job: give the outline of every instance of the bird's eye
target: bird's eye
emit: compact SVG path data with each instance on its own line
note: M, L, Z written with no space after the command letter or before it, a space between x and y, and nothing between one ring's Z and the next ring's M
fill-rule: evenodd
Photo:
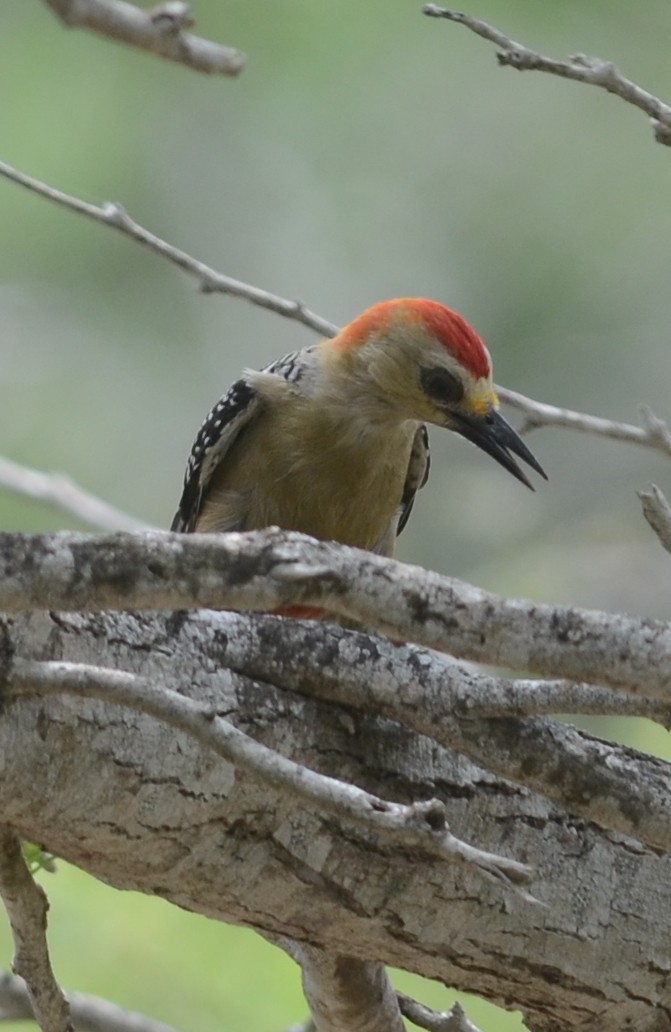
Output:
M452 373L442 367L424 368L421 373L421 385L426 394L437 402L451 404L459 402L464 396L464 387L461 381Z

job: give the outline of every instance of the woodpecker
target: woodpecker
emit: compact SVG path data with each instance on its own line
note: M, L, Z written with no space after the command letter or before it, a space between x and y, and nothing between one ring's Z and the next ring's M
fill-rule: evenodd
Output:
M243 531L274 526L392 556L396 538L408 521L417 491L426 484L429 468L428 423L447 428L478 446L529 488L533 487L513 456L523 459L538 475L547 478L538 461L498 410L489 353L479 336L461 316L438 302L419 298L402 298L378 303L357 317L334 337L289 354L258 371L246 370L213 407L199 429L188 460L181 499L171 530L183 532Z

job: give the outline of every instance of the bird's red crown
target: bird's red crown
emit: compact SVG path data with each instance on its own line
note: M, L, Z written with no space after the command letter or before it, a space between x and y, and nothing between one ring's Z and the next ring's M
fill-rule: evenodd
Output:
M491 371L490 358L484 343L471 326L457 313L438 302L421 298L400 298L377 303L365 311L344 328L336 339L340 347L347 348L365 344L371 336L384 330L392 319L421 325L446 348L453 358L477 379L489 376Z

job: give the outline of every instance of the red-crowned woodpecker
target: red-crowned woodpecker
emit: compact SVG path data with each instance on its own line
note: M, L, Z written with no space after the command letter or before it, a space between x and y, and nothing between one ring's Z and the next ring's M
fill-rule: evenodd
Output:
M426 422L452 430L478 446L527 486L532 486L513 456L520 458L544 478L545 474L538 461L498 411L489 354L480 338L462 317L435 301L407 297L373 305L334 337L285 356L260 371L247 371L210 410L197 435L186 468L183 493L171 529L184 532L246 531L273 525L392 556L396 537L408 521L417 490L425 484L430 467Z

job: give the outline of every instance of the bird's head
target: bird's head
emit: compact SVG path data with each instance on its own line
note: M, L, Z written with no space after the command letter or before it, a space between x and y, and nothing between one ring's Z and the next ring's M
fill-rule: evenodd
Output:
M532 486L513 456L520 458L545 478L543 469L516 432L498 412L498 400L493 387L491 359L484 343L468 323L455 312L437 302L419 298L402 298L375 304L345 327L332 342L334 349L353 377L375 383L377 400L402 418L429 422L456 432L486 452L528 487Z

